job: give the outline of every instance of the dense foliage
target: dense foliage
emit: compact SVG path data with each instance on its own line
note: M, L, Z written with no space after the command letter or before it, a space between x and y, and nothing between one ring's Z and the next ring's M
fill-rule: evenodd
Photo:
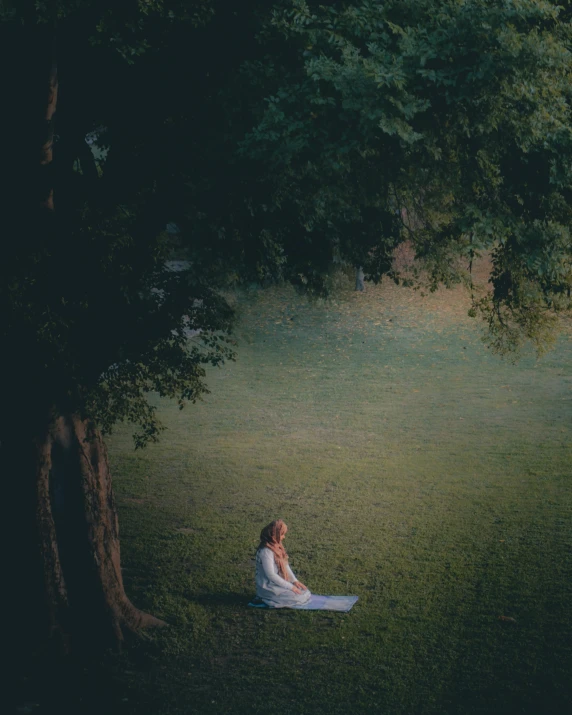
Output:
M85 411L108 430L117 419L140 423L139 444L156 435L158 424L145 396L152 390L187 402L204 392L204 363L218 364L232 356L228 341L232 315L219 290L233 282L287 279L311 292L327 293L331 272L342 265L361 266L371 281L388 274L399 280L391 261L394 248L405 239L410 240L432 286L470 280L472 258L489 251L493 257L492 293L475 295L474 308L487 319L494 348L509 353L530 338L541 350L549 341L555 314L570 307L571 140L570 133L570 27L568 7L540 1L428 0L337 2L250 2L233 8L217 0L140 0L119 4L101 0L47 1L43 3L2 3L2 21L11 38L3 44L10 64L7 93L14 105L3 169L7 185L2 233L9 237L0 268L3 342L11 376L7 401ZM54 28L60 81L52 180L56 210L50 217L37 208L34 179L47 73L53 50ZM170 220L180 226L180 246L189 264L183 272L164 268L172 246L164 230ZM92 133L103 152L97 162L85 139Z
M406 237L411 241L432 286L464 280L471 285L470 269L473 258L489 251L493 258L492 294L475 295L474 315L479 310L488 322L491 345L502 353L515 351L529 338L540 351L551 341L556 311L570 309L571 138L570 133L570 26L568 9L554 3L521 0L498 4L477 0L336 3L325 5L297 0L275 11L260 36L268 54L240 67L241 92L253 96L249 108L257 122L239 143L238 153L256 166L249 203L258 221L288 256L296 255L294 273L303 281L323 281L324 271L312 272L320 255L320 268L337 261L363 265L370 280L391 273L391 252Z
M160 60L175 19L191 38L213 10L208 3L127 3L118 10L113 3L95 2L37 3L17 21L7 18L12 35L4 48L14 67L7 95L16 98L10 129L11 141L5 152L4 234L12 237L4 251L1 272L2 330L6 359L12 380L6 394L8 404L34 406L39 410L80 411L94 418L108 432L115 421L126 419L139 424L138 445L155 436L159 427L146 396L151 390L184 401L196 400L204 390L204 363L218 364L232 355L228 342L231 312L211 282L211 272L196 263L184 271L165 270L170 248L164 229L172 214L177 184L183 182L170 160L168 118L176 111L162 80L170 68ZM52 55L58 64L59 82L54 158L48 179L55 195L55 210L51 215L37 206L42 188L37 176L42 120L47 94L47 77ZM104 150L102 161L97 162L85 139L95 132Z

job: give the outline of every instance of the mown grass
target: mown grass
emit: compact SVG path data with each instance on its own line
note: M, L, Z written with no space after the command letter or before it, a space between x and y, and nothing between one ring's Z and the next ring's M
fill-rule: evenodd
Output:
M284 288L241 299L238 361L208 375L211 392L202 405L181 411L173 404L161 402L160 413L168 428L159 444L134 453L128 429L118 431L109 442L120 513L124 575L132 600L172 624L120 657L113 667L129 696L116 705L118 712L158 715L192 713L388 713L564 713L570 705L572 544L570 463L572 347L567 334L541 362L527 354L516 367L498 360L480 341L480 325L466 316L467 302L461 291L441 291L424 299L411 291L386 284L361 294L346 293L337 303L311 305ZM284 517L290 528L286 543L295 572L315 593L356 594L360 600L349 614L285 611L263 612L245 607L253 592L253 557L261 527L276 517Z

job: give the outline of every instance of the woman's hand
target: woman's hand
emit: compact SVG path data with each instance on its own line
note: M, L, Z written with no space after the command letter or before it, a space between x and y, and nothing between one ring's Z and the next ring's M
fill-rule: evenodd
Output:
M296 592L300 593L302 589L303 590L307 590L307 588L304 584L299 581L295 581L294 583L294 587L299 590Z
M292 587L292 592L298 595L299 595L302 593L301 589L295 586Z

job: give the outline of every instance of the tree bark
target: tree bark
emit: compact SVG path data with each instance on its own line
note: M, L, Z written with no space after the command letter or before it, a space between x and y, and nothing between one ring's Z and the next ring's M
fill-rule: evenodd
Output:
M20 595L29 603L27 608L35 611L40 642L45 635L58 651L65 653L97 650L121 644L126 634L150 626L165 625L162 621L135 608L125 593L121 571L118 519L112 488L107 451L100 433L95 425L77 415L59 415L51 420L33 441L34 464L30 474L18 475L32 486L26 490L30 502L25 508L34 512L34 538L28 540L29 550L24 568L38 569L36 584L44 584L40 593ZM14 468L18 463L18 453L23 445L15 451L3 442L2 451Z
M54 28L51 40L51 58L47 86L47 100L45 105L44 120L45 124L44 135L40 151L40 165L42 173L45 177L39 186L42 193L39 204L49 211L54 211L54 198L53 171L52 167L55 121L58 93L58 70L56 52L56 34Z

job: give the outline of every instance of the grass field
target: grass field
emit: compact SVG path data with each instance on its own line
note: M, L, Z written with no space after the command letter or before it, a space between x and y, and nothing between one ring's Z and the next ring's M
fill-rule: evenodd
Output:
M423 299L410 290L386 284L329 304L309 305L287 289L276 289L240 300L238 361L208 374L211 393L202 405L179 411L175 404L162 403L159 410L168 429L159 444L134 453L128 429L120 430L109 441L119 507L126 586L135 603L173 624L119 657L113 668L128 697L116 704L117 712L158 715L192 713L408 714L421 713L565 713L571 704L569 681L572 674L572 486L571 482L572 344L566 334L541 362L528 354L515 367L490 354L481 341L478 322L467 317L467 300L460 291L442 291ZM349 614L285 611L263 612L245 607L253 592L253 558L261 526L280 516L290 525L286 543L294 571L315 593L356 594L360 600Z

